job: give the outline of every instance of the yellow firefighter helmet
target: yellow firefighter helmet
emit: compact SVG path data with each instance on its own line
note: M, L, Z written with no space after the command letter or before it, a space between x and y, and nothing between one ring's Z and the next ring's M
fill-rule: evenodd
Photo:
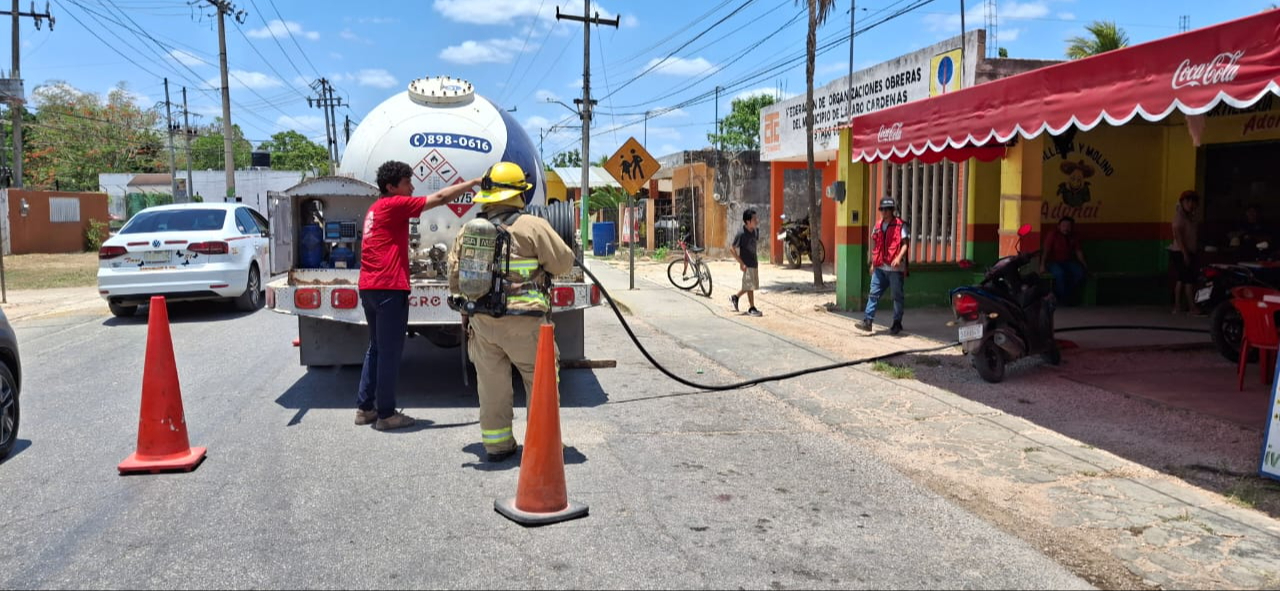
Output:
M523 193L533 188L532 184L528 182L524 172L520 166L512 162L499 162L491 167L482 179L480 192L472 201L481 204L492 204L519 199L521 203L513 205L518 207L523 205Z

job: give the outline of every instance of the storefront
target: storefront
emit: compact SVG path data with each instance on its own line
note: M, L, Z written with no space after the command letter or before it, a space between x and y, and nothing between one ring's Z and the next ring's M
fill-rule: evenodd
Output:
M871 204L883 194L924 196L900 199L913 230L913 274L908 296L917 303L944 304L946 290L973 279L937 253L960 255L983 266L1017 248L1017 227L1029 223L1036 231L1022 240L1024 248L1038 249L1041 224L1048 228L1064 215L1075 218L1094 276L1086 287L1088 303L1151 303L1170 299L1164 282L1174 206L1181 192L1191 188L1203 195L1202 239L1225 256L1231 256L1230 229L1241 223L1248 205L1259 205L1265 221L1280 223L1280 103L1280 11L1272 11L1077 61L1067 62L854 118L840 145L849 191L836 216L855 227L849 234L865 241L867 220L876 214ZM841 261L837 270L839 303L846 308L857 308L865 295L866 262L855 257ZM947 192L948 184L961 190L941 202L929 196Z

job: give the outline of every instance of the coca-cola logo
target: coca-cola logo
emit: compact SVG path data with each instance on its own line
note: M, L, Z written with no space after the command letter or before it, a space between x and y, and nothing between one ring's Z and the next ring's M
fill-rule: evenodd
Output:
M903 135L903 123L897 123L888 127L882 125L878 133L877 138L879 142L893 142L901 140Z
M1246 53L1243 50L1229 53L1225 52L1218 55L1209 62L1193 64L1190 59L1184 60L1178 67L1173 76L1171 84L1173 89L1196 86L1207 86L1230 82L1234 80L1239 70L1238 61Z

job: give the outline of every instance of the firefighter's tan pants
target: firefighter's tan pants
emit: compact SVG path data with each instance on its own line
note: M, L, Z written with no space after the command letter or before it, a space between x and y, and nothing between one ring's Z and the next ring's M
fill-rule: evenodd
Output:
M513 449L516 445L512 430L513 413L513 388L510 368L513 364L522 374L527 399L532 396L534 370L540 327L545 322L544 317L520 316L507 316L499 318L478 314L470 318L470 331L468 343L468 354L476 367L480 405L480 422L485 450L490 453L500 453ZM558 363L558 347L555 355Z

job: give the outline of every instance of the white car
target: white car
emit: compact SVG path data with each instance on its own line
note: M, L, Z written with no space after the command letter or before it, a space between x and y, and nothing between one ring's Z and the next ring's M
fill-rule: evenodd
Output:
M153 295L162 295L169 301L233 298L238 309L252 311L262 306L264 299L262 275L270 270L268 221L255 210L241 204L188 203L152 207L135 214L116 235L104 242L99 252L98 289L114 316L127 317L134 315L139 305L148 303Z

